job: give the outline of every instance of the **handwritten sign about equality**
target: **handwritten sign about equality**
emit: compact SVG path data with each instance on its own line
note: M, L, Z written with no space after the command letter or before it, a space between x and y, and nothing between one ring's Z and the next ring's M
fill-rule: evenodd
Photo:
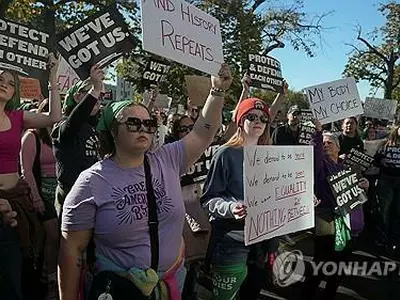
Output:
M314 227L313 187L314 183L313 147L309 146L253 146L244 148L244 200L248 213L245 219L245 244L249 245L278 236Z
M183 0L141 0L143 47L144 50L161 56L209 74L214 75L218 74L220 67L223 62L222 40L219 21L215 18L209 15Z
M363 114L363 110L356 83L354 78L352 77L305 88L305 92L309 102L312 111L315 118L319 120L323 124L334 122L349 117Z
M364 106L364 115L367 117L374 118L378 119L393 120L395 116L397 108L397 104L398 102L396 100L382 99L373 98L367 97Z

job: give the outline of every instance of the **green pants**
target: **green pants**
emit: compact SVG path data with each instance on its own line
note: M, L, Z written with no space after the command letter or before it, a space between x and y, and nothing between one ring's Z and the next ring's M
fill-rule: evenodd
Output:
M234 300L243 282L247 275L247 264L237 264L235 265L214 265L212 268L213 292L213 299L218 300Z

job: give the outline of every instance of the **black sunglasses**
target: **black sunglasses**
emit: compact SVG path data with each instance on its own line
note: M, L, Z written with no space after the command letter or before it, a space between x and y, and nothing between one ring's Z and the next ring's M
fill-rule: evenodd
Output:
M292 112L293 117L294 116L298 116L301 115L301 112L299 111L296 111Z
M253 122L257 120L261 121L260 122L265 124L268 123L269 120L267 116L263 115L259 116L256 114L250 113L246 115L245 118L246 119L251 122Z
M178 132L180 133L184 133L189 131L189 132L193 129L193 125L187 125L189 126L182 125L178 127Z
M129 117L131 118L128 118L124 124L125 124L128 131L133 132L139 132L143 127L143 131L147 133L154 134L156 131L158 126L157 121L156 119L150 119L142 120L138 118L134 117Z

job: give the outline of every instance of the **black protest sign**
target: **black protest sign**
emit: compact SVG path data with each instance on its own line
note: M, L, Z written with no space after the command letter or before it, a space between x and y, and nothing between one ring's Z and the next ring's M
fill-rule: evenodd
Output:
M312 136L316 129L315 130L315 126L311 126L306 124L301 124L299 130L298 144L306 145L310 145L312 142Z
M341 171L334 175L328 177L328 181L330 185L331 189L336 200L337 206L336 208L341 215L345 216L353 210L358 207L364 203L366 198L363 190L359 186L359 182L356 173L348 169L344 169L346 170Z
M115 5L113 5L89 17L82 22L66 31L57 37L58 41L58 47L59 51L64 58L75 71L82 80L88 78L90 73L90 69L94 64L98 64L101 68L105 67L129 51L133 48L133 37L129 32L122 16L118 11Z
M353 148L352 148L348 155L347 156L345 162L344 160L344 165L347 167L357 166L363 172L364 172L370 168L374 160L374 158L360 151Z
M251 79L251 86L263 89L271 90L279 93L283 93L283 79L281 70L281 66L280 62L276 59L272 57L255 54L249 54L248 63L249 67L248 74Z
M300 111L301 117L301 121L304 122L311 122L315 120L315 119L311 110L309 109L301 109L301 113Z
M385 150L384 153L385 154L384 161L386 166L391 168L400 169L400 148L399 148L395 146L387 146L383 149Z
M5 70L12 70L22 75L29 77L40 79L47 77L47 63L49 50L47 45L50 38L49 34L12 21L0 19L0 69Z
M186 186L198 182L204 181L210 168L211 161L213 156L220 146L219 142L214 142L209 146L197 162L192 166L188 170L185 174L181 176L181 186Z
M144 86L148 87L153 84L157 84L164 80L165 76L168 72L170 68L170 64L163 61L152 58L148 61L148 62L145 69L143 73L142 82Z

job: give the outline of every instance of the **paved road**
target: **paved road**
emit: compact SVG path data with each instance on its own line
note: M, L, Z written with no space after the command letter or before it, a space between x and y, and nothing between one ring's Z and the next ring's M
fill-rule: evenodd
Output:
M385 256L385 251L379 248L369 241L365 237L360 240L358 248L352 254L352 261L356 261L360 264L366 262L370 273L363 276L358 275L354 276L346 276L341 285L338 291L336 299L341 300L400 300L400 259L395 259L394 255L390 255ZM275 299L286 300L292 300L297 299L302 286L302 282L298 282L284 288L275 288L271 291L263 290L260 299L265 300ZM300 237L294 238L298 240L295 247L283 246L283 248L288 250L297 249L302 251L306 261L312 259L312 238L311 234L303 233ZM385 263L388 266L397 268L393 272L389 272L387 276L375 276L379 272L379 268L384 269ZM320 290L324 287L324 282L320 286Z

